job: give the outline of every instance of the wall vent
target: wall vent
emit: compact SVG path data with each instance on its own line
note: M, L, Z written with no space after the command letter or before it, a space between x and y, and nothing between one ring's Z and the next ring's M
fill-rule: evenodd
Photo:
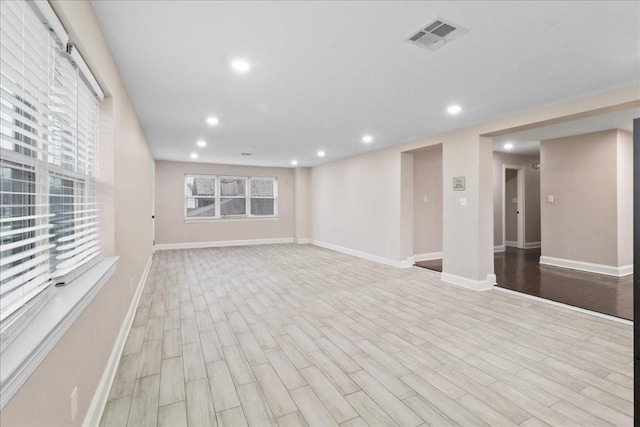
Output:
M452 41L469 31L469 30L441 18L437 18L424 26L406 39L410 43L433 50L435 50Z

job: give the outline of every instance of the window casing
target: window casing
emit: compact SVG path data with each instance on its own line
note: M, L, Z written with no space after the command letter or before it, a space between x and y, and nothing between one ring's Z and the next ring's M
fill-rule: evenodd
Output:
M185 220L220 219L273 217L277 216L278 195L277 190L277 178L269 177L247 177L203 175L194 175L186 174L185 179Z
M23 325L26 318L32 316L35 307L41 307L54 283L67 283L99 258L97 207L98 137L99 130L98 109L102 92L89 82L95 79L79 66L84 63L78 54L70 55L70 48L47 27L60 28L59 22L45 26L38 8L47 7L33 1L0 2L0 58L0 202L0 340L3 350L15 335L17 325Z

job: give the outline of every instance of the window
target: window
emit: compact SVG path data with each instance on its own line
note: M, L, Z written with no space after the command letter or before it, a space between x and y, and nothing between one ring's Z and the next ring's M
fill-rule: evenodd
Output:
M50 6L37 2L14 1L0 3L0 56L1 60L0 93L0 335L4 349L16 325L24 323L24 314L39 306L53 283L67 283L99 257L97 199L97 180L98 108L102 93L77 52L51 28L62 28L59 22L44 26L42 8Z
M246 206L246 178L241 178L221 177L219 181L220 183L220 216L244 215L247 213Z
M215 217L215 190L216 182L215 177L203 176L187 176L185 182L186 206L186 217Z
M276 189L276 182L275 178L250 178L251 196L250 211L253 216L271 216L275 215Z
M185 175L185 219L214 219L238 217L273 217L277 215L277 178L232 177L226 176L219 177L207 175Z

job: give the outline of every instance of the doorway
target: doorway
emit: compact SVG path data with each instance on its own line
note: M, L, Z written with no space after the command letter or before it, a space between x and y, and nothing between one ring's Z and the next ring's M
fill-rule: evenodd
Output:
M502 192L502 213L503 223L502 225L503 247L513 247L521 249L525 249L525 171L523 166L503 165Z

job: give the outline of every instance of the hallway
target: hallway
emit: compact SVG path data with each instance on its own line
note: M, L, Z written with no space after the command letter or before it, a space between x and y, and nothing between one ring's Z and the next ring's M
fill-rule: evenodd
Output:
M494 266L497 279L497 286L562 303L629 320L633 320L633 275L624 276L620 278L543 265L539 265L540 249L524 249L508 248L505 252L496 253L494 259ZM429 260L415 263L419 267L442 272L442 260Z

